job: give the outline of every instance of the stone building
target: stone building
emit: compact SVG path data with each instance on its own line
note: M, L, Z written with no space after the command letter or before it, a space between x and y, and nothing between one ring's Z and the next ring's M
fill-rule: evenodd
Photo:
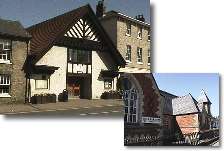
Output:
M119 70L120 72L139 73L150 73L150 24L145 22L143 15L138 15L134 18L130 17L129 16L119 12L113 11L106 12L106 8L104 5L103 0L98 3L96 10L97 13L96 13L99 18L101 23L106 31L109 35L112 40L123 57L126 61L127 65Z
M1 103L16 102L25 102L26 80L25 74L23 68L25 61L26 60L29 47L29 41L31 38L31 36L23 27L18 21L12 21L0 19L0 105Z

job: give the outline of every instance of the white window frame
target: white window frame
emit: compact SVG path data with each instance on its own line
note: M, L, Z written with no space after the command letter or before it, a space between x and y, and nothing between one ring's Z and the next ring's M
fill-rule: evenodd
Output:
M143 33L143 28L142 27L138 27L137 37L138 39L142 39Z
M138 47L137 48L137 63L139 64L143 64L142 52L142 48Z
M138 119L138 103L137 105L138 97L137 90L134 88L129 89L131 90L126 90L125 89L123 98L125 102L124 103L124 121L128 123L137 123ZM133 102L133 104L130 103ZM135 109L135 113L134 111Z
M11 82L10 75L2 74L0 74L0 87L4 86L4 87L8 87L7 90L8 88L8 92L6 93L5 93L3 88L0 88L0 97L11 97L10 94L10 90Z
M109 90L111 90L113 87L113 79L107 78L108 79L104 79L104 89Z
M126 25L126 34L127 36L131 36L131 23L127 22ZM129 29L129 27L130 27L130 28Z
M2 45L2 49L0 46L0 63L4 63L9 64L11 63L11 42L10 40L1 40L0 38L0 45ZM8 59L9 57L10 59ZM6 59L3 59L4 58Z
M48 90L50 86L50 82L49 81L50 77L46 75L41 75L43 76L39 79L35 79L35 89L38 90L42 90L43 89ZM37 83L39 82L46 82L45 85L46 83L46 87L36 87L39 85Z
M131 45L127 45L126 54L125 59L127 63L131 63L131 49L132 49Z
M151 64L150 59L151 61L150 56L150 49L148 49L148 64L149 66Z

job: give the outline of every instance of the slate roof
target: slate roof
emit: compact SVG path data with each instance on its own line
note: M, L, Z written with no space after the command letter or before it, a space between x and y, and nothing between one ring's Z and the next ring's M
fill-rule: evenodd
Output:
M83 17L88 16L91 18L93 23L98 30L100 34L100 36L104 36L102 38L106 44L110 49L108 49L108 52L111 53L111 57L116 61L118 65L125 66L126 62L125 61L103 28L98 19L91 8L89 4L87 5L86 5L66 13L59 16L57 16L48 20L27 28L28 32L32 35L31 46L31 53L34 57L33 61L34 65L41 57L45 55L50 48L54 45L54 43L64 36L64 35L77 21Z
M173 115L178 115L185 114L196 113L200 112L197 105L197 101L193 98L191 94L190 93L187 95L183 96L172 99Z
M207 95L205 91L203 90L202 90L200 95L198 99L198 103L207 103L212 104Z
M31 35L27 32L19 21L13 21L0 19L0 35L5 37L9 37L9 38L11 37L16 38L27 39L27 40L31 38Z
M160 90L159 91L161 96L163 96L165 100L164 101L164 106L163 110L164 114L167 114L172 115L173 114L172 99L177 97L177 96L167 92Z

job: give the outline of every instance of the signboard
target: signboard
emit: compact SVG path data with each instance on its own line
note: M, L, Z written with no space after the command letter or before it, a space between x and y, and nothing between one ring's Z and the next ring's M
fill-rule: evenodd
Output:
M142 123L147 123L160 124L161 123L161 119L160 118L152 117L142 117Z

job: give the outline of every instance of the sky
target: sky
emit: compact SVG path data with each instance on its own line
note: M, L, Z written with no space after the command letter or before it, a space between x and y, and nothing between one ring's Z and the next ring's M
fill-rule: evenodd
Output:
M156 73L154 74L153 74L159 88L160 89L175 95L180 96L186 95L190 93L197 100L202 90L203 89L207 94L212 104L211 107L211 111L213 116L218 116L219 114L219 75L214 73L196 73L198 74L192 73Z
M89 3L94 11L98 0L1 0L0 5L0 18L5 19L12 20L16 20L20 21L23 25L24 27L28 27L30 26L51 18L72 10ZM108 11L113 10L121 12L129 16L134 17L137 15L142 14L145 16L147 23L150 19L149 14L149 8L150 0L137 0L139 1L133 0L105 0L105 4L107 8L106 10Z

